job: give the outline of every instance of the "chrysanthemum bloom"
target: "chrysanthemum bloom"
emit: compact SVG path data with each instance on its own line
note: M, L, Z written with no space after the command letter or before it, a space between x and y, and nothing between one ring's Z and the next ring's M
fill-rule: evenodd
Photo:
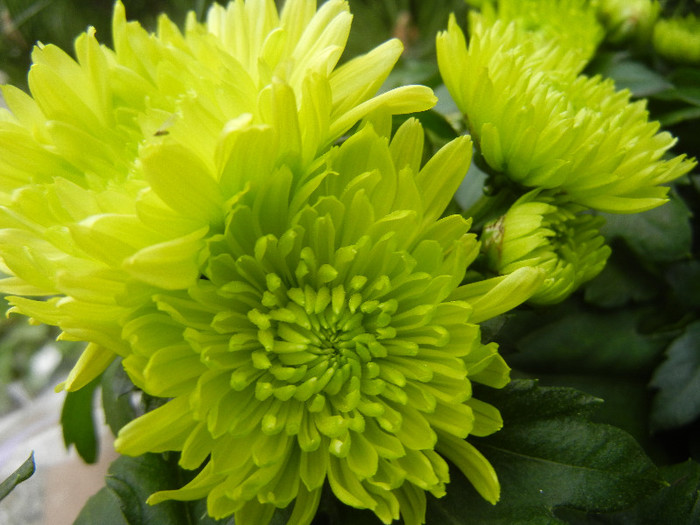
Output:
M632 40L638 43L648 43L655 23L662 8L657 0L600 0L596 3L599 18L605 27L607 32L606 39L613 43L619 44Z
M257 173L252 181L237 169L238 190L222 232L207 239L198 278L188 288L162 291L125 321L123 335L134 351L123 363L138 387L171 401L129 424L118 435L116 450L130 455L171 450L182 451L181 466L194 469L210 458L193 481L181 489L157 493L150 500L207 498L209 514L218 518L234 513L239 524L266 524L275 510L296 500L290 524L311 522L325 481L342 503L374 511L385 524L402 516L406 524L424 523L425 491L441 497L449 478L445 456L459 467L488 501L498 500L498 484L492 468L464 437L490 434L502 426L497 409L471 397L470 380L499 388L508 382L508 369L493 345L481 345L477 323L524 300L542 281L531 267L508 277L459 287L467 267L479 250L468 221L458 216L439 217L469 166L471 143L467 136L453 141L421 168L423 130L415 120L407 121L390 144L368 125L322 157L300 178L284 165ZM164 170L178 170L177 160L160 158Z
M197 280L207 239L224 231L225 217L239 189L234 179L242 169L250 177L275 163L266 147L281 151L288 169L304 170L317 155L368 113L376 110L391 114L424 110L436 101L428 87L408 86L373 97L402 51L396 39L336 68L352 21L345 1L330 0L317 11L313 0L290 0L279 15L272 0L238 1L225 8L214 4L204 25L189 17L183 35L165 15L159 19L157 36L149 34L136 23L127 23L122 3L116 3L113 23L114 51L98 44L92 29L75 40L77 62L52 44L35 48L29 82L32 97L9 85L2 90L9 110L0 114L0 253L7 278L0 282L3 293L52 297L47 301L15 297L13 310L62 328L63 337L91 342L65 386L76 390L98 375L116 355L129 355L131 346L122 336L122 320L160 289L185 289ZM257 154L231 158L231 150L256 150ZM164 169L173 162L179 170Z
M482 250L486 255L488 263L493 270L501 274L508 274L521 268L532 267L541 268L547 277L529 302L536 304L552 304L563 301L582 284L596 276L603 268L611 252L599 231L604 221L602 217L584 213L580 206L544 194L538 190L533 190L516 201L505 215L485 226L482 237Z
M472 24L481 24L492 25L497 19L506 24L515 21L521 40L529 40L537 45L545 45L551 53L552 43L561 51L563 63L560 67L580 73L593 56L604 35L604 31L597 19L595 6L588 0L498 0L495 6L491 1L481 5L481 15L471 17Z
M617 91L612 81L583 75L566 77L548 61L547 55L558 56L557 46L536 45L518 38L518 30L514 23L507 25L498 20L492 25L475 24L468 49L463 33L452 17L448 30L438 36L437 47L439 66L446 85L465 118L485 160L491 167L523 186L554 189L567 195L571 201L594 209L615 213L632 213L651 209L665 202L668 188L660 185L673 180L690 171L696 163L681 156L665 161L664 156L676 140L667 132L659 132L659 122L649 122L644 101L630 102L628 91Z
M508 370L493 344L481 345L477 323L523 302L541 283L540 271L531 269L460 287L460 281L479 248L466 221L457 215L437 220L469 167L471 140L456 139L421 168L423 131L414 120L403 125L389 146L390 114L428 108L435 99L428 88L408 87L371 98L399 54L393 42L335 69L350 22L345 3L330 0L314 15L314 2L292 0L279 17L271 1L238 2L210 11L207 26L190 21L184 36L164 17L156 37L127 22L118 3L114 21L115 52L98 45L91 31L77 39L78 63L51 45L36 50L29 80L33 98L11 88L4 89L10 112L3 113L0 128L0 254L9 277L0 282L15 311L61 328L65 337L90 343L64 387L75 390L101 373L117 354L137 387L169 401L124 428L115 445L125 455L178 449L185 469L206 464L196 480L177 491L155 495L152 500L206 498L211 516L235 515L238 525L264 525L276 508L295 502L291 524L310 523L325 482L345 504L371 509L387 523L401 515L408 525L424 521L425 490L441 496L448 478L448 457L491 503L498 499L498 482L491 466L464 438L494 432L502 425L497 409L471 398L471 380L500 388L508 381ZM373 122L332 150L328 145L370 112Z
M658 20L653 29L653 45L656 52L663 57L678 63L695 64L700 64L700 20L692 14L682 17Z

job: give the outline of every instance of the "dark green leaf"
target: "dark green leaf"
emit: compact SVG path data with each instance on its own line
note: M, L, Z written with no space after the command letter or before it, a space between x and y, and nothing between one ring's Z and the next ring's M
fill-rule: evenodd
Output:
M519 322L528 324L533 328L516 343L519 352L508 357L509 364L517 368L535 373L545 372L602 373L610 375L644 373L651 367L665 346L667 339L640 333L638 326L642 317L641 313L628 309L609 312L598 312L572 305L566 313L561 306L550 316L534 314L523 316Z
M689 219L690 213L684 202L672 194L668 203L662 206L643 213L627 215L613 215L605 214L607 218L606 224L602 229L603 234L609 239L620 237L644 260L655 262L671 262L687 257L691 249L692 235Z
M98 455L98 439L93 414L93 403L95 390L101 379L97 378L76 392L67 392L62 411L61 420L64 442L67 447L74 445L81 458L88 463L95 463Z
M667 90L655 94L654 98L670 101L680 101L695 106L700 106L700 69L682 68L674 72L670 79L674 87Z
M647 453L656 452L655 445L649 434L648 422L651 400L651 394L648 388L648 377L636 377L628 374L610 375L595 373L586 373L580 374L572 373L564 374L560 373L546 374L538 373L537 377L540 384L548 386L556 386L573 388L594 396L605 401L591 415L591 420L598 423L607 423L619 428L630 434L643 446Z
M30 478L35 472L34 454L32 453L26 461L0 484L0 501L2 501L16 486Z
M152 454L147 454L134 458L123 456L114 461L110 467L106 478L107 486L118 498L123 515L129 525L146 525L157 524L180 525L189 525L192 521L190 513L186 504L182 502L168 501L152 506L147 504L146 500L151 494L160 490L166 490L180 488L182 475L176 463L166 461L162 455Z
M697 260L678 262L667 269L666 278L674 293L675 300L684 308L688 310L700 308L700 261Z
M686 121L698 119L700 118L700 107L685 107L683 108L667 112L659 115L658 119L662 126L666 127L673 126Z
M130 394L134 391L135 387L126 374L122 366L121 358L111 363L103 375L101 383L102 391L102 402L106 420L115 436L123 426L136 417L136 413L130 401Z
M629 89L633 96L639 98L648 97L655 94L672 88L672 84L661 75L648 68L643 64L639 62L631 60L622 60L612 62L609 68L604 71L604 75L612 78L615 82L617 89Z
M684 334L673 342L667 352L667 359L657 370L652 380L651 385L659 389L652 406L651 422L656 429L665 429L676 428L687 424L700 417L700 351L700 320L689 326Z
M120 501L114 492L107 487L104 487L89 499L72 525L131 525L126 519L120 507Z
M671 485L648 498L642 500L633 508L622 512L594 517L588 516L583 520L574 522L589 525L601 524L610 525L657 525L662 524L685 525L695 525L700 523L700 464L691 460L682 464L669 467L663 470L664 477Z
M623 243L615 243L612 254L603 271L585 286L585 301L606 308L620 307L631 302L642 302L650 299L659 293L660 284L655 276L647 272L640 266L639 262Z
M587 417L600 400L571 389L538 387L533 381L515 381L502 391L478 391L478 397L500 408L505 423L504 429L487 438L469 438L471 442L489 459L498 474L502 488L501 501L494 507L479 497L464 478L452 469L452 478L445 499L430 499L428 523L471 524L547 524L564 523L555 516L555 508L566 507L598 512L622 509L659 490L664 485L658 471L631 436L614 427L590 422Z

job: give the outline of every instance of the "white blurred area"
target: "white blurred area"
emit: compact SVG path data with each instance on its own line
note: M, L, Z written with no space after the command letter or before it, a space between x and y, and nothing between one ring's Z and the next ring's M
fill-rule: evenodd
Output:
M65 392L57 393L49 390L23 406L0 418L0 479L4 479L20 466L34 452L36 470L33 476L16 487L13 492L0 503L0 525L71 525L88 498L104 486L104 479L108 466L117 456L113 449L113 437L108 427L102 423L101 412L96 410L96 420L100 425L100 454L98 463L86 466L73 449L66 451L59 422Z

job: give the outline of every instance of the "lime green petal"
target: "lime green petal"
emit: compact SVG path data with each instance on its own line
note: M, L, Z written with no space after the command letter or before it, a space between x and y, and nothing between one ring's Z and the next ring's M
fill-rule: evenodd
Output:
M228 122L221 132L216 152L217 164L220 174L219 184L223 193L223 198L227 199L243 189L246 183L253 179L252 175L263 178L269 176L277 159L277 136L274 130L268 126L250 126L251 115L244 115L239 118Z
M349 468L344 460L331 456L329 465L328 478L331 488L336 497L346 504L357 508L374 509L376 506L376 501L365 489Z
M347 112L354 106L365 101L379 89L403 51L403 46L399 39L392 39L375 48L366 54L352 59L341 66L330 77L330 85L334 98L334 116Z
M114 444L116 450L121 454L135 456L150 452L164 452L170 450L181 450L186 439L196 426L196 422L189 417L189 397L181 396L169 401L162 406L130 422L120 430Z
M145 384L151 394L161 397L173 397L184 394L192 390L198 378L207 368L201 362L199 355L193 351L189 344L183 343L164 347L154 353L143 372Z
M517 270L508 275L485 280L461 286L455 290L450 297L451 300L461 300L470 303L474 309L470 322L478 323L501 314L513 308L527 300L541 285L545 276L539 269L529 267L525 267Z
M210 167L189 150L178 144L164 142L160 144L150 144L142 148L139 156L145 177L159 197L174 210L187 216L212 224L219 224L222 220L222 212L223 198Z
M175 490L158 491L150 496L147 500L147 504L154 505L168 500L189 501L200 499L208 495L210 491L220 483L225 476L221 474L214 473L211 463L207 463L203 469L199 472L195 478L182 488Z
M399 127L391 141L390 148L396 169L400 170L407 166L414 174L419 174L421 165L424 145L424 131L418 120L414 118L410 118Z
M146 247L125 260L122 266L129 274L147 283L169 290L188 288L199 276L199 255L204 245L203 238L210 228L206 226L183 237Z
M474 426L470 434L480 437L486 436L498 431L503 427L503 421L499 411L493 406L474 398L471 398L465 402L472 410L474 414Z
M405 525L422 525L425 521L425 517L427 504L425 492L411 483L404 483L400 489L394 492L399 502L401 517Z
M33 296L47 296L53 293L50 289L40 287L35 284L31 284L18 277L8 277L0 279L0 291L4 294L10 295ZM8 270L2 273L7 273L10 271Z
M472 142L468 136L462 136L450 142L436 153L426 164L416 177L417 185L423 196L424 204L425 221L432 221L438 218L452 198L467 172L471 161L472 153Z
M32 131L37 130L46 122L46 119L35 101L26 93L20 89L11 85L4 85L0 87L4 101L14 117L27 129Z
M424 111L433 107L437 100L431 89L423 86L405 86L389 91L360 104L341 115L331 122L330 135L334 137L340 136L365 116L380 107L395 114L403 114Z
M116 354L93 343L89 343L83 352L78 361L69 374L67 380L56 386L56 391L65 390L70 392L78 390L89 383L103 372L115 358Z
M482 497L492 504L496 504L500 498L500 486L495 471L489 462L470 444L466 441L445 433L440 433L437 450L455 464L469 480Z
M320 488L308 492L305 487L300 486L294 505L292 513L287 521L288 525L310 525L314 518L320 502L322 491Z
M498 347L494 342L485 345L479 344L477 349L470 352L464 359L468 369L468 375L469 379L494 388L502 388L510 382L510 369L503 358L497 351Z
M253 525L268 525L274 514L276 507L271 504L262 504L255 500L249 500L240 509L235 512L234 517L235 522L244 525L248 524Z

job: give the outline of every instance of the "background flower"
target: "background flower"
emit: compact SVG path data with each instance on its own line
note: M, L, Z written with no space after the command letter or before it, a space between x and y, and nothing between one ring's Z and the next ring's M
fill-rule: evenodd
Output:
M658 20L654 26L652 39L654 50L660 55L674 62L690 64L700 64L700 22L694 14L689 14L684 17L676 17Z
M668 132L658 132L659 122L649 122L644 101L630 102L628 91L617 91L612 80L575 74L573 70L560 68L562 52L556 43L541 47L519 38L515 23L505 25L500 20L489 26L478 23L474 26L468 46L461 30L452 18L447 31L438 36L438 60L445 83L464 116L485 160L490 167L523 186L556 189L574 202L597 210L615 213L633 213L651 209L665 202L668 188L660 185L678 178L692 169L696 163L681 155L669 160L663 157L676 141Z
M562 301L583 284L599 274L602 270L611 252L599 231L604 222L602 217L584 213L581 207L560 198L554 198L534 189L517 200L503 216L485 226L481 238L484 252L491 268L501 274L507 274L524 267L534 267L542 269L546 277L542 285L529 301L534 304L553 304Z

